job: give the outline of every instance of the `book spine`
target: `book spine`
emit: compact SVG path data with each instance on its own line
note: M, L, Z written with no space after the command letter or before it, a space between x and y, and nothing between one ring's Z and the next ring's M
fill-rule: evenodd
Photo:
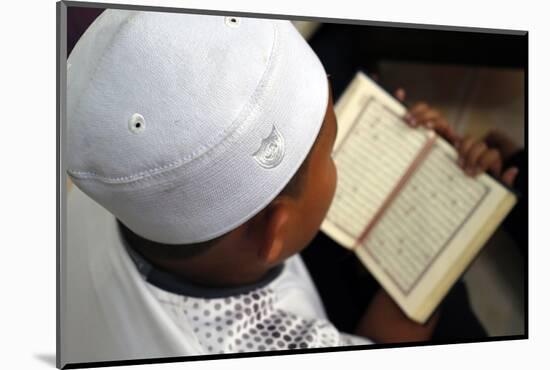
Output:
M424 145L398 182L394 188L387 197L364 230L357 240L352 250L354 250L362 244L379 221L390 205L398 195L401 190L412 176L416 170L429 153L437 139L437 135L432 132L430 136Z

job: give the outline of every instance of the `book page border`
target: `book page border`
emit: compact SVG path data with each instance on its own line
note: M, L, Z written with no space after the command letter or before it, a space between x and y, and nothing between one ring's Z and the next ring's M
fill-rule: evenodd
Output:
M363 115L365 111L375 98L371 96L365 95L365 101L361 108L355 117L351 126L342 139L338 147L334 149L333 156L335 160L338 155L340 150L344 145L348 139L350 135L355 129L360 119ZM357 241L357 237L347 230L344 227L333 220L327 215L327 220L335 227L341 231L342 233L346 235L352 239Z

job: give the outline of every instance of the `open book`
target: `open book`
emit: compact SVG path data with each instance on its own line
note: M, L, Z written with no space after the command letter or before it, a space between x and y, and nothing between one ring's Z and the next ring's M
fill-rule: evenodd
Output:
M323 232L346 248L352 249L371 273L410 318L419 323L426 322L453 284L464 271L516 202L516 195L487 174L472 177L466 176L457 163L458 155L454 148L430 129L409 127L402 119L407 110L403 105L359 71L335 106L339 127L333 155L338 171L338 181L335 197L321 228Z

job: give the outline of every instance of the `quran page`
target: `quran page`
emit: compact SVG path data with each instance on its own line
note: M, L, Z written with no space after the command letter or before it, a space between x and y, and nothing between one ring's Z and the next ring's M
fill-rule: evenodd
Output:
M401 119L406 110L384 91L365 77L354 81L355 85L351 87L353 95L345 94L337 107L339 131L333 155L338 171L338 180L335 196L321 230L329 234L345 247L352 248L372 219L409 168L432 134L424 129L411 130Z
M426 159L399 193L391 205L366 239L362 241L361 245L396 284L403 294L408 294L426 271L479 206L490 191L490 187L473 178L464 176L461 169L445 153L437 143Z
M361 242L356 251L369 270L410 316L421 322L425 321L450 287L464 270L515 202L515 196L489 176L484 174L474 178L465 175L456 162L457 157L454 149L439 137L427 156L402 188L376 224ZM441 296L433 298L436 291Z

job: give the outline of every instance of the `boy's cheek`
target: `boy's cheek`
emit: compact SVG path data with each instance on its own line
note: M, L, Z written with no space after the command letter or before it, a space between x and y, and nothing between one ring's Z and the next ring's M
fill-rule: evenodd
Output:
M331 166L331 193L330 202L328 203L332 203L332 200L334 197L336 189L338 177L338 173L337 168L333 160L331 158L330 168Z
M317 231L325 217L331 204L335 194L337 174L335 165L331 160L325 168L321 176L319 176L317 181L318 187L316 194L311 200L309 217L312 222L312 229ZM312 213L316 216L311 217Z
M310 194L310 197L300 216L300 220L296 222L299 226L295 231L295 241L299 240L294 251L294 254L304 249L313 239L318 232L321 224L325 217L331 204L336 190L337 172L333 161L331 159L328 165L318 178L316 183L319 187Z
M319 228L327 213L334 198L336 190L337 180L337 171L335 166L332 160L331 160L328 167L325 172L325 175L323 179L323 192L318 199L319 207L323 207L318 211L319 217L319 223L316 228Z

